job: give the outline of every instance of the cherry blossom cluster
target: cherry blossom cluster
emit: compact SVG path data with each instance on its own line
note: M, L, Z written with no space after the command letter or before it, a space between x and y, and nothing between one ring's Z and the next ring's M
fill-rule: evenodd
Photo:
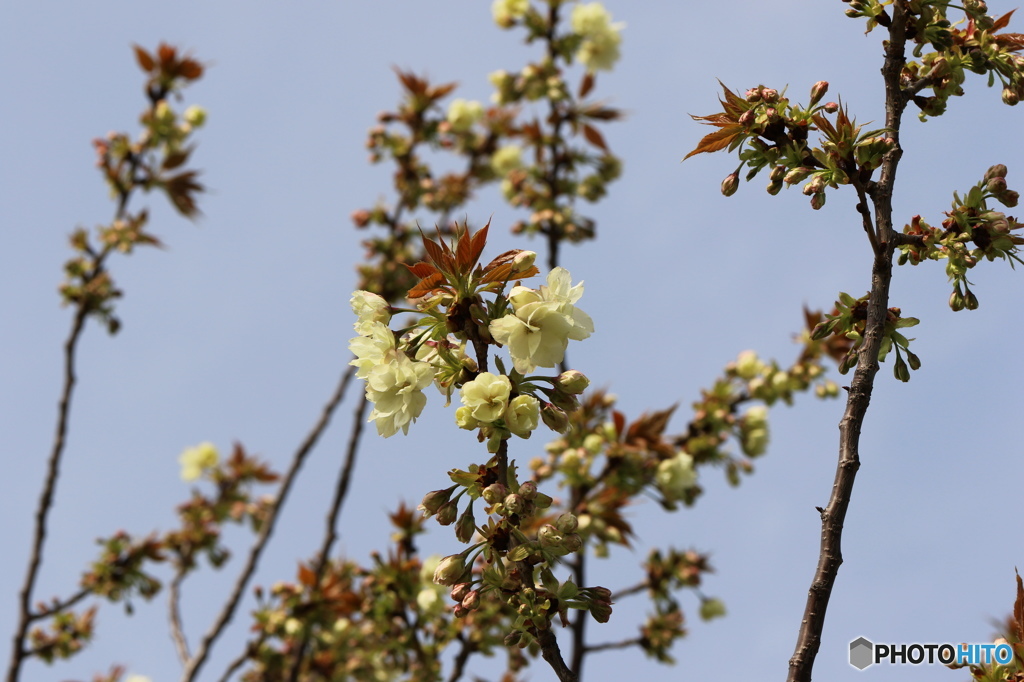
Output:
M554 368L563 361L569 340L585 340L594 330L592 319L576 305L583 293L583 283L573 284L569 271L558 266L548 274L546 284L533 289L517 283L506 293L507 283L537 274L534 251L509 250L484 267L476 264L486 238L487 227L473 235L465 229L450 247L424 238L428 260L409 268L421 281L409 294L417 305L418 320L396 333L388 326L395 311L381 296L365 291L354 291L350 303L358 319L353 326L359 335L350 341L358 377L366 381L366 397L374 406L370 416L381 436L388 437L401 430L405 435L426 404L425 390L432 382L449 401L457 388L461 403L455 418L460 429L477 430L488 440L490 452L496 452L499 443L513 435L527 439L542 421L554 431L564 431L568 424L567 414L578 406L577 397L590 383L582 373L572 370L553 375L533 375L538 368ZM487 371L489 345L507 347L512 363L511 371L496 357L499 373ZM485 300L482 294L493 294L493 300Z

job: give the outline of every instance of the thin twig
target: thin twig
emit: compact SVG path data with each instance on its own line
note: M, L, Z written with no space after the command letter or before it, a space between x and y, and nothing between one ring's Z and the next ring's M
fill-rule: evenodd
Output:
M650 588L650 584L645 580L631 587L614 592L612 597L614 601L618 601L626 597L642 593Z
M293 456L291 464L282 482L277 496L270 508L266 519L261 526L259 536L251 548L246 563L237 579L230 596L211 627L201 640L194 655L185 666L181 679L182 682L192 682L208 657L212 646L222 633L232 618L249 581L256 570L260 557L268 542L291 487L306 457L316 444L330 422L333 412L341 401L348 383L353 375L350 371L346 370L333 395L324 407L320 418Z
M828 603L842 559L841 546L842 532L856 474L860 466L859 451L860 432L873 389L874 377L878 370L878 354L882 342L887 310L895 244L892 216L891 196L901 151L898 143L900 122L908 100L900 88L900 76L905 60L907 13L902 3L894 3L884 66L882 70L886 93L886 126L897 141L897 146L884 157L879 180L871 194L880 249L874 255L864 340L855 374L850 387L846 409L840 424L840 450L835 480L827 507L820 511L822 527L819 559L806 604L795 652L789 663L789 682L810 682L815 657L819 648Z
M190 656L187 640L185 636L180 613L180 604L181 584L185 576L184 568L179 566L169 586L168 608L169 610L170 632L177 654L182 665L188 664Z
M91 594L91 590L83 588L70 597L62 601L56 601L29 614L30 622L44 619L50 616L68 609L78 603Z
M610 650L626 648L634 646L639 646L643 644L644 640L640 637L616 642L612 642L589 646L585 647L586 653L593 653Z
M315 560L313 590L318 591L328 564L331 548L337 538L337 527L341 509L347 494L363 427L366 408L369 402L363 394L360 398L354 413L354 420L347 447L345 460L341 470L330 509L327 515L325 535L320 549ZM299 678L303 660L308 652L310 632L309 628L305 628L304 633L289 675L290 682L296 682ZM349 367L349 374L355 373L355 367Z

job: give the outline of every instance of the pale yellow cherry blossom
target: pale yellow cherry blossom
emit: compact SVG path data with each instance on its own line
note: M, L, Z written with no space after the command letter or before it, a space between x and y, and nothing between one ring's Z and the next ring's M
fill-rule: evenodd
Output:
M526 376L538 367L554 367L563 359L570 335L574 328L571 316L563 312L558 303L534 302L522 306L513 314L506 315L490 323L489 330L494 339L508 348L516 370Z
M386 324L390 321L391 315L390 306L385 299L378 295L367 291L354 291L350 300L350 306L358 318L353 327L359 335L366 336L370 334L374 322Z
M491 423L501 418L508 404L511 388L511 383L507 376L483 372L473 380L464 384L460 391L461 398L463 405L469 409L469 415L480 422Z
M599 2L575 5L571 17L572 30L583 38L576 56L577 60L591 72L599 70L611 70L620 55L621 37L619 33L625 25L621 23L612 24L610 14Z
M499 27L506 28L510 27L514 19L521 17L526 13L529 8L529 0L495 0L492 6L492 14L495 22Z
M419 416L426 403L426 398L422 391L434 380L434 368L426 363L415 362L403 353L390 353L386 362L377 365L370 370L367 379L366 397L375 405L368 420L375 422L379 434L384 437L389 437L401 429L404 434L408 433L409 424Z
M482 104L477 101L469 101L459 98L452 101L447 112L447 120L451 125L452 130L459 132L464 132L468 130L478 121L483 117L484 112Z
M395 351L395 337L391 330L384 324L380 322L368 322L366 326L367 333L352 339L349 344L349 348L357 357L349 363L357 368L356 376L365 380L373 369L385 361L385 357Z
M531 395L519 395L511 400L504 414L505 425L511 433L522 438L529 438L533 430L537 428L540 418L540 404L538 399Z
M190 482L199 478L203 472L216 466L219 461L219 454L217 449L211 442L204 442L194 447L188 448L182 452L179 458L179 462L182 468L180 475L184 481Z
M503 177L513 170L522 167L522 149L517 145L506 145L495 151L491 159L491 166L496 175Z
M688 489L696 485L696 473L693 467L693 457L686 452L680 451L673 457L659 463L655 476L655 481L667 500L672 501L681 500Z

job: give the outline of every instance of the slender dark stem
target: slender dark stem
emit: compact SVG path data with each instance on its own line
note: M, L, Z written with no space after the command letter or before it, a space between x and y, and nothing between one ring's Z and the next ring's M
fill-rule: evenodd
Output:
M586 627L590 612L586 610L579 610L571 624L572 636L572 642L571 667L578 676L582 676L584 657L588 649L585 644L586 636ZM576 585L582 587L586 585L586 549L582 549L575 555L575 559L571 564Z
M618 642L612 642L588 646L584 649L588 653L592 653L616 649L628 648L634 646L641 646L644 640L641 638L635 638L626 640Z
M346 370L333 395L324 407L320 418L293 456L291 464L282 482L277 496L270 508L266 519L261 526L259 535L251 548L246 563L238 577L229 597L213 624L201 640L193 656L186 665L181 678L181 682L192 682L208 658L211 648L230 622L245 590L258 565L260 557L269 540L292 485L306 457L316 444L330 422L333 413L342 399L347 385L353 374Z
M35 530L28 568L19 595L19 620L13 636L12 654L7 675L7 682L16 682L22 662L27 652L22 645L27 635L29 625L32 620L31 607L31 598L42 560L49 512L52 506L61 460L65 445L72 394L76 382L75 365L75 350L83 329L88 312L87 308L80 304L76 310L70 333L64 345L64 356L65 362L64 385L59 405L57 426L52 449L47 464L47 473L35 515Z
M190 657L189 649L181 619L180 606L181 584L186 574L182 567L178 567L174 576L170 583L169 588L168 606L169 610L170 632L177 654L182 665L186 665Z
M896 148L889 152L883 161L879 181L870 194L875 210L876 249L874 254L864 342L859 352L859 361L848 395L847 406L840 424L840 447L836 475L828 505L820 511L822 527L819 559L806 604L795 652L789 663L789 682L810 682L815 657L819 648L828 603L842 559L841 544L842 532L856 474L860 466L859 439L864 417L870 401L886 319L892 270L892 258L896 243L894 236L891 199L897 166L902 152L898 143L901 118L908 99L900 87L900 76L905 60L907 13L902 3L893 3L893 14L882 72L886 90L886 126L897 141ZM860 212L865 215L866 204Z
M646 580L631 587L620 590L613 593L613 600L618 601L629 596L640 594L649 589L650 584Z
M347 447L345 460L341 470L330 509L327 515L325 535L316 558L314 588L318 591L327 567L331 548L337 538L337 526L342 506L347 495L358 449L359 442L365 421L364 416L369 402L363 394L359 400L355 410L353 424ZM303 661L308 652L309 642L309 628L304 633L289 675L290 682L295 682L299 679ZM354 374L355 368L350 366L349 375Z
M70 608L84 599L92 593L87 589L81 589L70 597L62 601L56 601L29 614L30 623L32 622L46 618Z

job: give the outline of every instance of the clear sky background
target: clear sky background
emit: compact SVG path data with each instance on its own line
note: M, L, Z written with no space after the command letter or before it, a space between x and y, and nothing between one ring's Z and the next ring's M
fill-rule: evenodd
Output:
M210 111L193 158L211 192L200 199L204 218L190 225L153 196L151 229L169 246L109 262L127 296L116 305L125 327L114 339L92 324L83 337L68 446L36 598L68 594L97 549L93 540L122 528L137 535L173 526L173 507L189 495L176 459L183 448L208 439L227 451L235 440L282 468L314 422L347 362L352 319L347 303L362 248L347 215L390 195L390 166L369 167L363 139L378 110L393 108L400 96L392 65L462 84L455 96L487 100L489 71L521 68L539 49L493 26L485 0L291 2L5 3L0 12L0 231L0 307L0 433L4 445L0 481L0 642L6 659L61 382L61 348L72 318L56 296L71 229L109 221L112 211L89 141L111 130L135 131L144 99L130 46L172 42L212 65L186 98ZM580 306L596 321L597 333L570 348L571 364L616 394L629 417L681 402L674 429L684 428L687 407L737 353L749 348L788 365L799 350L790 339L802 323L801 306L830 307L839 290L860 296L869 286L870 254L850 191L830 192L827 206L815 213L797 189L770 197L760 177L726 200L717 189L736 161L721 154L679 161L708 130L686 116L718 111L716 77L737 90L765 83L804 101L811 83L825 79L861 122L882 122L881 31L864 37L862 22L844 18L842 2L803 0L654 3L608 0L614 19L627 23L619 68L598 78L596 95L629 112L627 120L603 127L608 144L624 161L624 176L589 214L598 221L598 240L565 249L562 263L587 284ZM921 320L913 347L924 363L905 386L883 365L864 428L860 469L846 526L841 566L814 675L823 680L966 679L945 669L874 667L861 674L847 665L847 643L860 635L879 642L985 642L1013 605L1015 565L1024 568L1020 531L1021 304L1024 276L998 261L973 271L980 310L953 314L943 267L934 263L895 271L891 303ZM586 679L784 679L818 552L819 516L833 481L842 403L800 398L795 407L773 409L770 451L736 490L713 470L701 474L707 493L694 508L667 515L651 502L630 510L640 538L634 555L594 566L593 582L615 589L636 582L635 567L651 547L672 544L711 552L715 569L703 590L726 601L729 617L703 624L692 596L683 597L691 634L675 648L676 668L663 667L636 650L591 656ZM968 189L993 163L1007 163L1010 188L1024 190L1022 110L1007 107L974 75L947 115L921 125L908 109L894 212L901 225L916 213L937 224L954 191ZM340 551L361 561L386 542L386 510L448 484L445 472L482 458L435 397L408 437L366 439L342 519ZM83 680L117 662L161 682L178 677L162 595L128 619L117 606L101 608L95 645L68 664L26 666L23 680ZM351 421L353 391L302 474L255 582L293 578L296 563L315 551ZM206 570L186 584L184 621L193 641L207 628L238 568L235 561L219 574ZM507 234L517 215L491 190L481 193L468 212L477 225L494 214L490 253L544 245ZM593 643L633 637L645 603L637 597L617 605L610 625L590 628ZM248 602L202 676L214 680L242 648ZM426 554L459 551L449 533L432 532L419 543ZM525 462L543 447L540 433L515 455ZM478 660L470 672L490 676L495 669ZM530 679L554 679L542 662ZM992 0L995 14L1014 7Z

